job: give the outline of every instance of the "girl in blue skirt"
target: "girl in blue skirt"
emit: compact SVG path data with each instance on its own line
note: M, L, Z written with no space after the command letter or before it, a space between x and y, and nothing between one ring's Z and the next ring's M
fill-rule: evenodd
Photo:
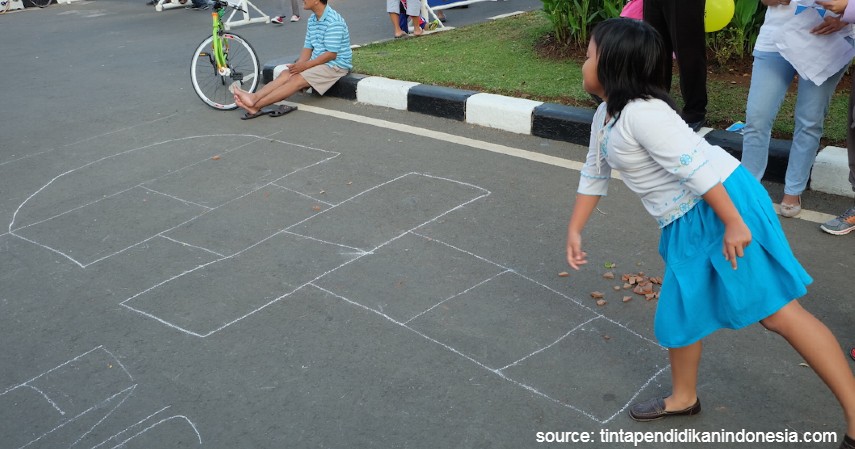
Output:
M728 153L695 134L677 113L664 87L659 60L665 56L660 36L646 23L630 19L609 19L594 29L582 70L584 90L603 99L593 119L590 144L568 228L567 261L575 270L587 262L580 234L602 195L606 195L611 169L618 170L626 185L640 196L643 204L662 229L659 250L666 264L655 321L655 336L669 351L673 383L672 395L635 404L628 413L634 420L645 421L701 412L696 389L702 338L721 328L738 329L757 322L784 337L819 375L843 406L848 434L841 448L848 448L855 433L855 379L836 340L829 330L794 299L804 295L812 280L793 255L765 189ZM756 282L767 278L773 282Z

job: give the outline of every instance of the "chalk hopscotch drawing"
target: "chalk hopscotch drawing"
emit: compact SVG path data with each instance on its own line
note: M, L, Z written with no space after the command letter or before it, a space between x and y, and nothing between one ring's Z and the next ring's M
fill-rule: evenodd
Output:
M168 143L192 141L203 136L157 143L109 156L61 174L26 199L15 212L8 233L61 255L85 269L155 238L205 251L215 257L210 262L191 266L123 300L121 306L180 332L203 339L312 288L374 313L454 353L510 383L600 423L607 423L627 408L637 395L668 368L664 350L651 340L574 299L510 268L422 233L427 226L492 194L477 185L414 171L387 180L338 202L327 202L290 184L293 174L307 174L340 156L336 153L257 136L234 135L234 147L222 154L229 164L217 164L189 150L187 157L196 157L177 170L157 166L139 170L117 185L90 192L90 201L50 199L53 194L79 185L81 175L89 186L101 172ZM283 208L315 206L313 213L278 217L276 229L234 229L231 241L210 238L221 217L251 200L264 189L274 189L287 196ZM411 246L443 262L423 278L432 288L410 288L405 295L384 288L383 274L398 270ZM619 386L609 402L591 396L599 382L594 373L616 369L634 372L630 378L646 378L645 383ZM638 350L627 356L603 344L603 332L639 341ZM574 376L573 385L553 375L573 363L599 368ZM214 177L222 180L222 188L203 192L192 188L196 182ZM76 230L83 237L71 243L51 236L56 228ZM509 330L538 328L537 335L519 335ZM442 292L441 298L424 295L422 291ZM64 211L56 214L57 204L70 204ZM425 267L413 266L408 268L425 274ZM52 200L39 207L39 196ZM485 321L483 316L500 316L499 320Z
M4 420L0 425L0 433L3 437L0 447L7 449L42 448L111 448L125 447L153 437L166 447L201 445L202 439L195 424L184 415L170 414L168 405L156 410L131 425L115 422L114 415L134 394L138 386L133 377L119 360L103 346L98 346L26 381L9 387L0 392L0 409L25 415L27 420ZM21 421L28 423L29 427L21 427Z

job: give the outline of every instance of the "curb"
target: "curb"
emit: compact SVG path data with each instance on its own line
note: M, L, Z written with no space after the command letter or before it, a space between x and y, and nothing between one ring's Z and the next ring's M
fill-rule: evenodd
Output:
M484 93L356 74L347 74L324 95L351 100L370 105L386 107L440 117L521 134L525 134L587 146L590 139L590 129L594 110ZM811 174L809 188L814 191L855 198L855 194L848 181L848 168L846 148L826 147L819 152ZM791 140L772 139L770 143L769 158L764 180L780 183L784 182ZM704 128L709 131L703 136L709 143L720 146L739 160L742 153L742 135L734 132ZM263 69L263 83L269 82L284 68L283 64L297 59L292 57L269 62Z

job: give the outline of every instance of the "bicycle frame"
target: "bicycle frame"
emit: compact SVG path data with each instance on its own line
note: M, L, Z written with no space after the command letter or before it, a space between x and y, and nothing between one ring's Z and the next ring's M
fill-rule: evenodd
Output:
M225 11L225 7L220 7L219 2L213 7L212 16L213 26L212 37L212 50L217 69L219 75L224 76L230 76L230 70L228 67L225 59L224 48L224 39L222 39L223 31L222 16Z

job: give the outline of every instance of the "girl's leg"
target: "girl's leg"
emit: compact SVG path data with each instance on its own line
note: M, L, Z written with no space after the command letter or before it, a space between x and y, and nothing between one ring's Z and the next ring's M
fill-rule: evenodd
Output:
M671 411L682 410L693 405L697 402L697 383L698 371L702 350L702 343L699 341L691 345L679 348L669 348L669 357L671 365L672 381L672 393L670 397L665 398L666 410Z
M785 179L784 195L798 196L805 190L813 163L816 157L823 131L824 121L828 111L831 98L837 86L845 71L845 67L818 86L809 80L799 79L797 102L795 108L795 125L792 146L790 151Z
M298 0L291 0L292 17L293 16L300 17L301 15L301 11L298 5ZM283 4L284 2L284 0L283 0Z
M846 361L837 341L828 328L794 300L774 314L760 322L764 327L783 336L806 361L829 388L843 407L847 426L847 434L851 437L855 437L855 378Z
M791 65L779 53L755 51L751 80L746 108L746 124L744 128L743 149L741 160L743 166L758 180L762 179L768 162L768 152L772 126L788 87L792 83L795 71Z

